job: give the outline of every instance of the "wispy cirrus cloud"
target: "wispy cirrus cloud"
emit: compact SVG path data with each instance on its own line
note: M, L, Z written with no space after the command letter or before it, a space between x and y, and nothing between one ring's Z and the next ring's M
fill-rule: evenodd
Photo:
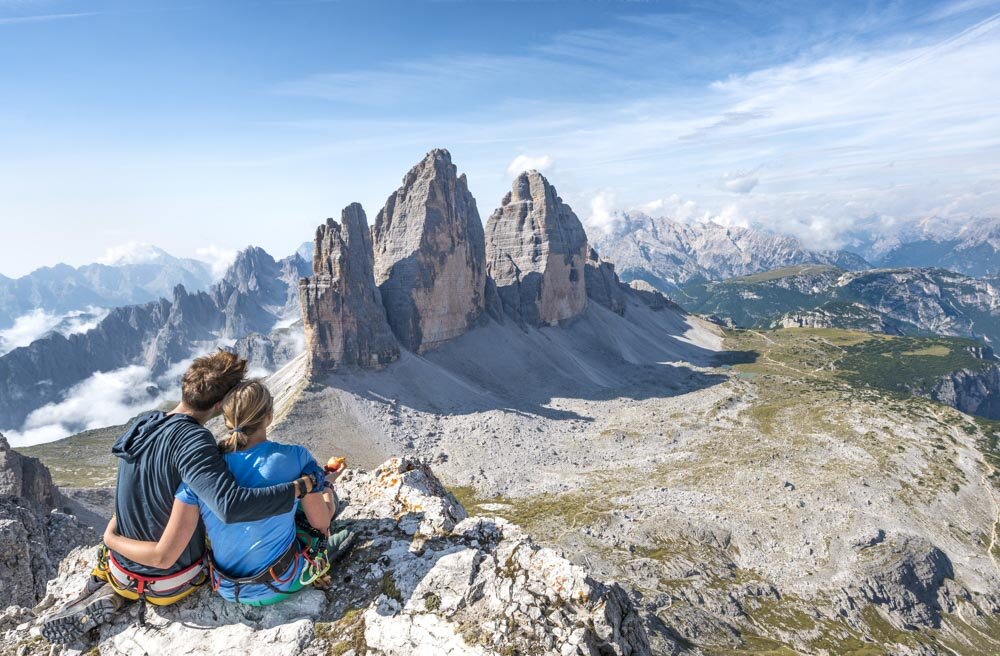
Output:
M0 17L0 25L9 25L39 23L66 20L91 16L98 15L99 12L77 12L75 13L61 13L49 14L29 15L9 17Z
M561 165L555 182L566 199L581 209L589 207L595 226L607 222L611 198L622 207L638 206L645 198L682 196L684 212L736 224L757 224L795 234L811 245L829 246L875 216L906 218L937 214L1000 215L1000 165L1000 45L1000 14L967 25L920 32L912 15L900 25L859 27L856 34L798 44L785 34L783 61L746 68L725 60L719 74L707 82L657 94L648 62L662 62L673 46L656 46L650 34L679 33L691 25L687 17L663 16L627 21L649 31L635 38L650 45L633 75L606 84L586 102L537 93L537 87L511 84L511 79L547 79L554 67L565 66L579 85L628 61L629 26L559 36L517 59L517 67L504 58L459 65L447 94L458 98L494 85L514 90L498 100L483 95L483 107L464 104L440 117L413 116L407 129L381 132L375 122L365 125L365 149L392 149L411 136L415 144L443 144L466 155L458 164L474 161L469 180L492 196L502 194L502 178L487 172L507 169L520 152L543 152ZM424 84L436 61L410 63L406 80L410 106L418 106L438 89ZM984 3L965 3L939 20L983 9ZM353 143L342 123L330 133L349 149ZM359 86L366 77L376 86L387 78L370 78L367 70L350 77Z

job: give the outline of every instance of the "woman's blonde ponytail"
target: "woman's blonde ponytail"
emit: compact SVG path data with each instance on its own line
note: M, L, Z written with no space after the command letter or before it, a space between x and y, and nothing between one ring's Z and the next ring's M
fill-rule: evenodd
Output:
M272 396L266 386L258 380L250 380L239 384L229 392L223 401L223 413L226 425L230 432L226 438L219 442L220 450L226 453L242 450L247 446L250 434L254 433L264 425L273 409L273 401Z

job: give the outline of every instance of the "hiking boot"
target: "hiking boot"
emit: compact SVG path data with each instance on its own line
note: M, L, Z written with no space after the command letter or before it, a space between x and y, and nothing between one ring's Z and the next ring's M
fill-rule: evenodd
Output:
M352 548L357 534L348 529L344 529L332 534L327 538L328 548L328 557L331 565L336 563L344 557Z
M41 635L50 643L69 644L91 630L111 620L125 604L127 600L116 594L110 585L105 584L90 595L77 602L69 604L62 610L44 620L40 628Z

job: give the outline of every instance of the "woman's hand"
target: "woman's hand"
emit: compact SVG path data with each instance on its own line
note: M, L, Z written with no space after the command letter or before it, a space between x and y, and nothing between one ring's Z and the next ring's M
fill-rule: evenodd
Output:
M346 469L346 457L332 457L327 462L324 468L326 476L326 481L333 484Z

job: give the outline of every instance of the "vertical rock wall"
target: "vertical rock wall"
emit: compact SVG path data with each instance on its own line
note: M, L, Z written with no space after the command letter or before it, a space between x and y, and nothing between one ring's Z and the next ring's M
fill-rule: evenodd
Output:
M402 345L413 351L422 352L463 334L480 319L485 307L485 247L483 227L464 175L458 176L447 150L438 149L432 151L404 177L403 184L389 199L377 216L373 231L375 262L375 279L380 289L389 324Z
M588 251L586 234L581 223L568 205L564 204L548 181L537 170L520 174L515 180L511 189L487 223L487 271L496 284L506 312L517 320L533 325L551 325L578 315L586 308L587 293L584 269Z
M375 368L390 363L399 356L399 347L388 325L380 294L374 279L372 242L364 210L355 202L343 210L339 224L330 218L316 230L313 265L313 276L300 280L300 296L306 340L313 373L325 373L351 367Z

